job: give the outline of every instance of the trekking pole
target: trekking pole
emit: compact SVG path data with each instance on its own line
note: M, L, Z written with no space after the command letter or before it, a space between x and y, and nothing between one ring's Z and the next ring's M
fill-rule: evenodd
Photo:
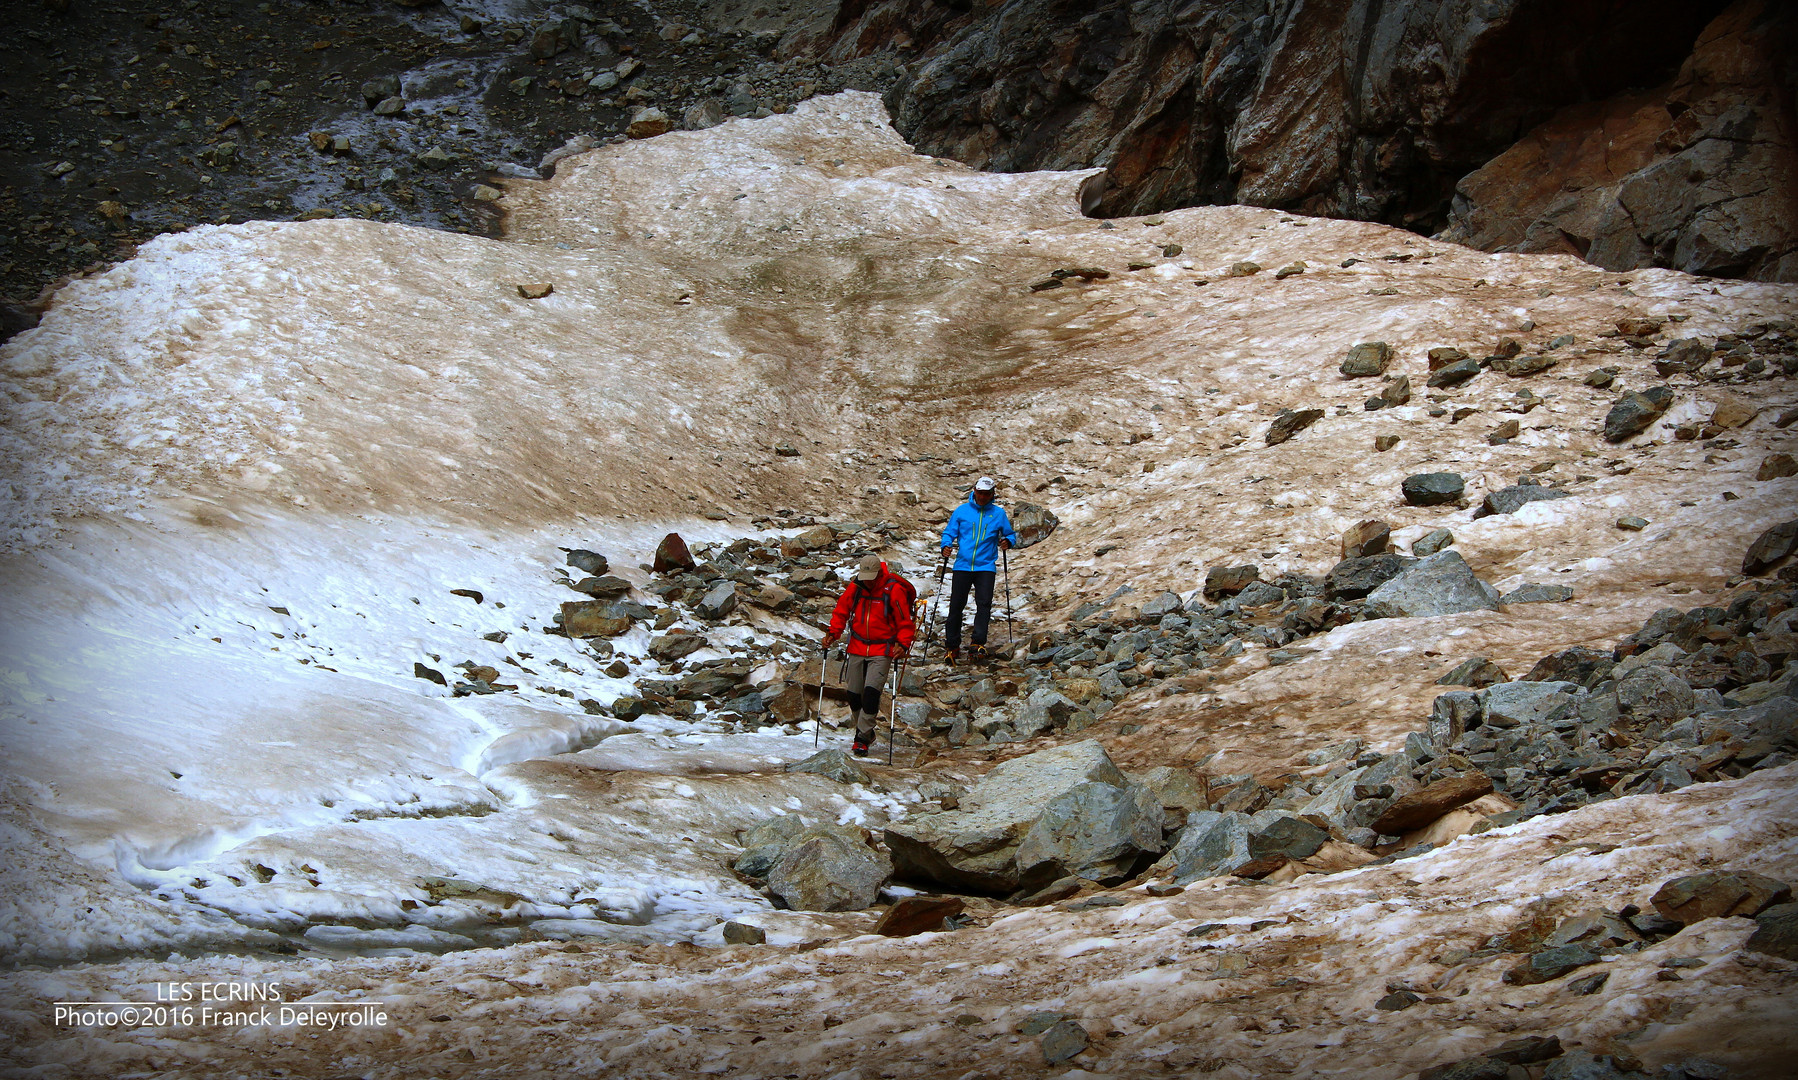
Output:
M939 558L939 565L935 578L935 588L933 592L930 615L927 625L927 632L925 644L925 656L927 660L929 649L934 640L936 616L941 597L943 580L946 572L947 562L946 555Z
M826 671L828 663L828 646L824 646L821 651L819 697L814 729L814 745L815 749L819 746L820 734L824 719L823 710L824 692L827 679Z
M1001 548L1001 553L1004 570L1004 583L1006 612L1008 627L1008 648L1015 652L1015 628L1013 622L1012 602L1009 587L1008 549Z
M896 727L896 710L897 698L903 686L904 667L909 659L909 649L907 655L901 658L893 673L893 684L889 704L889 766L892 766L894 759L894 739Z

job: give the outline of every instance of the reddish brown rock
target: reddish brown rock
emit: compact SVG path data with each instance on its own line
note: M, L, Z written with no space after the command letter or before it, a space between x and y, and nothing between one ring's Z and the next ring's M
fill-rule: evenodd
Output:
M654 573L665 574L694 569L697 565L682 537L677 533L671 532L665 536L658 546L652 566Z
M922 933L944 930L944 920L961 914L966 906L959 897L913 896L899 899L883 914L874 927L874 933L890 937L907 937Z
M1731 917L1753 917L1768 908L1791 900L1793 890L1782 882L1748 871L1716 871L1673 879L1662 885L1651 899L1652 906L1665 918L1686 926L1708 918Z
M1395 550L1390 538L1390 526L1381 520L1364 520L1343 533L1341 545L1341 559L1361 558L1387 554Z
M1451 811L1491 793L1495 789L1490 778L1478 772L1445 778L1397 799L1370 826L1381 835L1399 835L1430 824Z

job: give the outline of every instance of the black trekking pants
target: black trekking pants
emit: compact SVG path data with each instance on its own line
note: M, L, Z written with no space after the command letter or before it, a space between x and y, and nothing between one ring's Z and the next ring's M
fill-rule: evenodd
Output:
M993 570L979 571L954 570L952 574L949 608L945 630L946 649L957 650L960 645L963 614L970 589L974 592L975 612L971 633L971 642L978 647L987 641L992 602L997 572Z

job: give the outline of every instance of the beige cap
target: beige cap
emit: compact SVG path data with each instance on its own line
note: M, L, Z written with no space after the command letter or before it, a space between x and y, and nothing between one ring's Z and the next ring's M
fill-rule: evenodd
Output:
M974 486L974 490L979 491L993 491L996 487L996 482L991 476L982 476L976 482Z
M855 576L858 581L872 581L878 577L881 567L881 560L873 555L867 555L860 560Z

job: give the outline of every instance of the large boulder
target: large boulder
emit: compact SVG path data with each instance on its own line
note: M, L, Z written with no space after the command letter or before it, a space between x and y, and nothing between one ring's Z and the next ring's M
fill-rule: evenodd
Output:
M1203 591L1205 598L1212 599L1236 595L1253 582L1260 580L1258 567L1254 565L1215 566L1208 569Z
M1465 481L1461 474L1452 472L1432 472L1416 474L1406 477L1401 486L1401 492L1408 505L1421 506L1440 505L1454 503L1463 496L1465 488Z
M1125 790L1131 786L1097 741L1083 741L1018 757L998 765L969 790L956 810L921 813L886 826L885 838L900 877L937 882L954 889L987 894L1011 893L1019 887L1018 845L1055 800L1083 784L1097 783Z
M862 829L822 823L806 829L792 841L768 874L768 889L790 909L813 911L848 911L865 909L877 901L880 888L892 877L893 865L887 856L872 847Z
M694 569L697 565L684 540L679 534L671 532L665 536L658 546L653 559L652 570L658 574L669 574Z
M1480 692L1480 708L1484 724L1498 728L1509 728L1533 724L1552 719L1574 705L1574 694L1578 687L1569 682L1545 682L1513 681L1491 686Z
M1223 812L1206 810L1190 814L1186 825L1162 863L1172 870L1174 883L1181 884L1227 873L1253 860L1249 848L1250 816L1239 812Z
M795 815L777 815L761 822L742 833L738 838L745 850L732 864L732 868L744 876L764 881L786 851L806 829L806 825Z
M1034 890L1069 875L1111 885L1130 876L1139 860L1162 852L1163 810L1158 796L1135 783L1122 786L1095 781L1076 785L1051 802L1020 841L1016 855L1019 887Z
M1497 610L1499 594L1493 587L1477 578L1459 553L1451 549L1417 560L1366 596L1369 616L1394 617L1431 617L1475 610Z
M1774 525L1763 531L1750 546L1744 557L1742 568L1743 575L1759 576L1776 566L1798 547L1798 519Z
M1697 697L1691 685L1666 669L1654 664L1645 664L1634 669L1617 682L1615 692L1619 711L1639 721L1673 721L1692 714L1697 707Z
M1753 917L1773 906L1791 902L1792 888L1783 882L1749 871L1714 871L1673 879L1663 884L1651 898L1652 905L1663 917L1683 925L1689 925L1708 918Z
M1490 778L1479 772L1443 778L1396 800L1370 825L1377 832L1384 835L1399 835L1425 826L1459 807L1492 793L1495 788Z
M1626 393L1619 398L1607 413L1602 430L1603 438L1608 442L1619 443L1640 434L1669 409L1673 400L1673 391L1665 386L1656 386L1643 391Z

